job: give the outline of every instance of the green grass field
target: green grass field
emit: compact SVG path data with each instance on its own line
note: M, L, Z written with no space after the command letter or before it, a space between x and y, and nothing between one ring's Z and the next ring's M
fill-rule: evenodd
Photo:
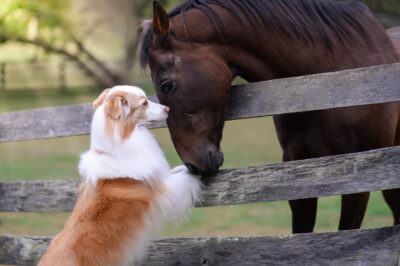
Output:
M171 226L165 229L163 235L168 236L236 236L286 234L290 233L291 217L287 202L275 202L233 206L194 209L190 217L178 228ZM19 143L0 143L0 181L72 178L78 178L76 169L80 154L88 148L89 142L89 136L82 136L48 140L17 142ZM274 131L272 120L268 118L252 119L228 122L225 129L222 145L225 156L225 168L250 166L259 164L280 162L281 152ZM0 92L0 112L12 111L32 108L91 102L99 92L88 89L77 89L64 92L54 90L42 91L28 91ZM0 234L53 235L60 231L69 214L63 213L0 213ZM316 231L335 231L338 224L340 205L340 197L320 198ZM386 226L392 223L391 214L378 191L372 194L363 227L365 228ZM160 143L171 165L178 165L180 161L173 147L166 129L153 130Z

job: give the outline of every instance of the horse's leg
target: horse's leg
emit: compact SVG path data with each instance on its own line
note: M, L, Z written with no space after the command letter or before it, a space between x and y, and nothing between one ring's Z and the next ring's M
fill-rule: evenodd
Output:
M313 232L315 224L316 219L317 207L317 198L311 198L309 199L305 199L293 200L289 201L292 213L292 229L293 233L306 233Z
M290 200L289 203L291 209L292 215L292 231L294 234L299 233L306 233L313 232L315 224L317 211L317 202L318 198L309 198L311 199L306 199ZM290 161L290 160L285 151L283 157L283 162Z
M383 195L393 214L394 220L394 224L396 225L400 224L400 189L390 189L392 190L388 190L382 191ZM400 105L399 108L399 116L396 135L395 140L395 145L400 145Z
M284 161L289 161L316 158L324 156L343 154L393 146L399 116L394 115L400 113L400 105L396 104L374 105L366 107L355 107L313 112L274 116L275 125L284 156ZM342 210L339 227L340 230L359 228L362 222L366 209L370 193L359 193L355 194L342 196ZM292 212L294 233L311 232L314 228L317 206L317 199L290 201Z
M369 198L369 192L362 193L358 193L354 194L342 195L341 215L339 225L339 230L343 230L356 229L360 228L364 217L368 202Z
M394 219L394 223L395 225L399 225L400 223L400 189L390 189L392 190L388 190L382 191L383 195L393 214Z

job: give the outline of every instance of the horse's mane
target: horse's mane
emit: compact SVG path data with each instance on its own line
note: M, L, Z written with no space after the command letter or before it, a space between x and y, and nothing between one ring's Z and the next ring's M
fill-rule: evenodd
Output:
M246 20L254 30L261 32L262 30L267 28L277 33L285 36L294 37L313 43L322 43L328 50L332 49L333 44L339 41L345 43L351 44L353 42L368 41L368 27L371 23L370 12L362 0L246 0L187 0L169 13L169 19L180 14L185 19L186 13L192 9L198 9L205 13L217 29L223 39L226 34L224 23L212 7L212 5L219 6L227 10L234 16L241 20ZM153 31L150 28L143 36L140 56L142 68L146 66L148 62L148 50L152 42Z

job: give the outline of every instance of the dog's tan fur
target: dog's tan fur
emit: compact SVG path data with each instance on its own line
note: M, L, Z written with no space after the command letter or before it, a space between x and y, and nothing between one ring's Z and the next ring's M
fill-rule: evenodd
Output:
M141 231L144 223L144 217L148 212L155 193L154 189L143 182L128 178L120 178L112 180L100 179L96 186L83 182L80 186L80 193L75 207L62 232L55 237L45 255L38 264L43 266L70 265L122 265L121 258L125 257L123 253L130 240L135 238L135 233ZM106 89L92 104L96 108L105 102L106 122L106 130L110 135L114 134L115 127L120 127L121 139L126 139L133 131L139 118L143 117L147 104L147 99L123 92L118 92L106 97L110 89ZM121 116L123 105L131 106L126 118Z
M46 254L38 265L88 265L121 265L120 259L124 257L123 252L131 239L135 237L135 233L139 232L143 228L145 214L149 211L150 206L154 196L154 192L148 185L143 182L134 180L130 178L122 178L113 180L100 180L95 188L87 183L82 183L80 190L80 195L77 201L76 206L71 216L68 220L62 232L55 237L50 246ZM103 254L98 257L97 254Z

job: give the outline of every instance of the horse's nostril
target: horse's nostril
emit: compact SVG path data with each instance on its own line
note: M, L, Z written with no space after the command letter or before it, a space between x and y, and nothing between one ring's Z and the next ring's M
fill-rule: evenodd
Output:
M185 163L185 165L192 174L197 175L201 174L200 170L197 167L190 163Z
M217 167L217 168L223 164L224 160L224 156L222 152L223 151L216 150L218 151L209 151L208 156L210 165L216 165Z
M218 160L217 164L220 166L223 164L224 160L224 155L222 151L218 151Z

